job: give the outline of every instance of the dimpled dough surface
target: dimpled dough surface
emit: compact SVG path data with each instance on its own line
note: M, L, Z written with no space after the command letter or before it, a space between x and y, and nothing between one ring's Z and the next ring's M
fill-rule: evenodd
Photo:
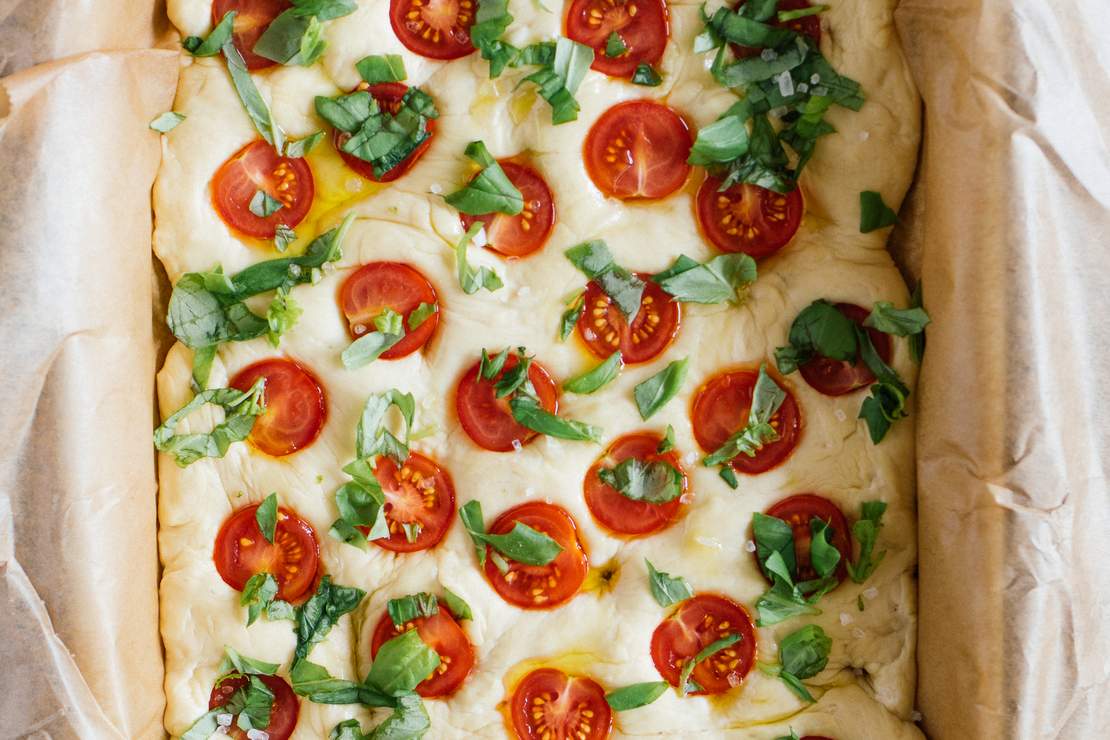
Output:
M305 313L275 351L264 338L222 346L211 373L213 388L253 361L283 353L312 368L328 395L328 420L314 445L283 459L268 458L239 442L221 459L203 459L183 469L161 456L160 522L162 631L166 649L167 730L178 736L204 711L225 646L287 667L294 641L288 622L245 624L245 610L214 568L211 549L220 524L235 509L277 491L282 502L313 524L320 538L322 565L337 583L363 588L369 595L351 617L344 617L310 656L337 677L355 679L368 670L370 635L389 598L448 587L471 604L475 619L463 624L478 653L476 668L457 695L427 702L434 738L506 736L501 704L515 675L544 662L588 672L606 688L659 679L648 650L651 633L665 615L649 594L642 559L687 578L697 591L720 591L751 609L766 586L746 548L752 514L795 492L820 492L854 518L865 499L889 503L879 545L888 555L864 588L849 581L822 600L822 615L758 629L758 658L775 660L777 640L811 619L834 640L828 668L810 682L819 701L807 706L776 679L753 669L742 688L712 699L667 694L648 707L614 715L614 737L654 736L774 738L794 730L844 739L921 737L909 720L914 696L915 556L913 419L896 424L879 447L856 418L861 394L829 399L789 376L807 426L788 463L730 489L698 459L687 411L697 387L720 369L763 362L783 343L793 316L818 297L868 306L879 299L907 305L907 291L884 246L884 232L859 234L858 192L875 189L897 210L911 179L919 137L918 102L891 23L894 0L828 0L821 49L838 71L861 82L868 100L859 113L834 108L828 116L839 132L822 140L801 182L808 210L795 240L761 267L743 307L686 305L679 337L660 359L624 370L617 381L593 396L564 395L560 407L568 416L604 427L605 441L637 429L674 427L695 494L684 518L661 534L634 540L615 539L599 528L583 504L582 480L601 447L541 437L515 454L479 450L462 430L454 411L454 385L483 348L524 345L560 380L594 364L574 340L561 344L554 335L565 296L585 282L562 252L583 239L605 238L619 264L641 271L660 271L681 252L702 261L716 254L699 236L691 202L701 176L696 171L681 191L661 201L634 205L603 197L586 175L580 152L585 132L604 110L622 100L643 97L665 100L697 128L713 121L734 99L706 71L707 60L688 51L701 26L697 3L670 3L671 34L657 89L634 86L590 71L576 96L583 107L577 121L552 128L549 108L511 73L491 82L478 54L446 64L422 59L400 45L389 26L387 0L361 0L357 12L326 24L328 50L313 68L279 67L253 75L280 125L294 138L326 127L313 113L314 95L334 95L358 83L354 62L370 53L402 54L409 80L434 96L441 114L432 146L411 173L380 189L343 168L325 140L310 157L317 182L317 204L297 230L301 243L355 213L341 259L319 283L292 290ZM435 550L399 556L371 545L365 552L327 537L344 464L354 458L354 428L367 395L391 388L413 393L417 400L416 427L435 431L412 446L438 460L453 476L458 502L481 500L488 521L520 500L542 498L564 507L575 517L592 565L611 563L620 569L611 587L587 590L556 610L525 612L503 602L484 581L469 540L457 520ZM209 181L222 162L256 136L219 57L195 60L186 54L175 109L188 118L164 139L162 168L154 190L155 248L171 279L219 263L231 274L276 253L233 235L211 206ZM466 297L458 287L452 245L462 234L457 215L437 194L458 188L471 172L461 153L467 142L481 138L496 157L528 153L554 193L559 220L544 251L512 263L472 247L471 261L497 268L506 287ZM347 371L338 358L349 339L335 300L340 284L359 264L395 259L413 264L435 284L443 307L437 337L420 353ZM631 399L633 386L682 356L690 358L690 373L679 396L644 425ZM166 416L190 399L191 350L175 345L157 378L161 411ZM367 727L381 718L355 706L326 706L303 701L295 738L324 738L339 721L355 716ZM514 0L509 38L519 45L559 34L561 18L526 0ZM210 31L210 0L169 0L169 15L185 36ZM891 364L912 387L917 370L900 339ZM219 413L206 409L185 420L178 431L208 429ZM863 588L866 611L856 608Z

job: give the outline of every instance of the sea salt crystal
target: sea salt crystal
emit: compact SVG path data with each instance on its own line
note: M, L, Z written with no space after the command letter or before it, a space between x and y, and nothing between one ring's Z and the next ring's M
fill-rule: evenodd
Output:
M437 183L432 183L429 188L431 193L438 195L443 193L443 187Z
M865 130L859 133L859 137L860 141L867 141L870 137L870 133Z
M846 626L854 621L852 617L849 613L843 612L839 616L839 621L842 626Z
M692 451L687 453L683 458L683 460L687 465L691 465L696 461L698 456L696 452Z
M745 550L750 553L756 552L757 548L756 543L752 540L747 540L745 544Z
M230 726L233 720L233 715L229 713L223 713L217 715L215 719L218 725L222 727Z
M530 497L534 496L535 492L535 488L530 486L525 488L525 495L529 497Z
M778 85L780 93L783 97L789 97L795 93L794 82L789 70L786 70L776 77L775 80Z
M253 729L247 730L247 736L248 740L269 740L269 734L265 731L251 728Z
M865 633L863 629L857 627L852 630L852 634L853 638L857 639L862 639L865 637Z
M298 277L302 274L302 269L299 265L294 263L289 265L288 269L289 273L292 277Z
M809 89L809 85L804 82L798 84L796 89L799 94L805 94Z
M360 335L364 334L367 330L367 326L361 323L357 323L352 327L355 335Z
M876 587L871 587L863 591L863 595L866 599L870 600L874 600L878 595L878 591Z
M694 538L696 542L704 546L720 550L723 549L722 543L718 540L714 538L698 536Z
M768 62L775 60L778 55L773 49L767 48L763 49L760 55L761 59Z
M512 442L512 446L515 452L520 452L523 446L520 440L514 439Z
M834 416L838 421L843 422L847 419L847 415L843 410L838 408L834 412Z
M813 95L818 96L823 96L828 95L829 91L827 87L823 86L817 86L812 89Z
M811 75L810 80L809 80L811 84L816 85L820 82L820 76L817 72Z
M583 331L584 338L588 341L592 341L596 339L596 335L594 331L588 328Z

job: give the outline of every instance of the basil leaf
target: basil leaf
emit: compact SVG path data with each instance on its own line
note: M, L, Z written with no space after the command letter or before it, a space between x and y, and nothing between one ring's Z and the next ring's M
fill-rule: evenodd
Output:
M171 131L187 118L185 115L173 111L169 111L161 114L154 119L149 123L149 128L160 133L167 133Z
M491 292L495 291L504 286L500 277L490 268L484 266L476 270L468 265L467 254L467 248L472 240L483 227L482 221L474 222L456 245L457 274L461 288L466 295L472 295L482 288Z
M658 454L664 454L674 449L675 443L675 433L672 425L668 425L663 438L660 442L656 450Z
M481 140L471 142L465 149L465 155L477 163L482 169L461 189L445 196L446 202L464 214L483 215L497 212L509 215L516 215L522 212L524 203L522 194L510 180L498 162L490 154Z
M408 458L408 442L411 432L415 408L415 400L412 394L403 393L396 389L391 389L385 392L370 395L365 403L356 432L356 451L359 459L372 458L380 454L389 455L400 467ZM403 442L385 426L387 412L392 407L396 407L401 413L405 429Z
M732 633L711 643L696 654L693 659L684 664L679 679L679 692L684 697L688 692L688 682L693 671L698 664L719 652L727 649L741 640L743 635Z
M526 355L523 347L518 348L517 361L512 367L504 371L494 385L495 398L504 398L512 395L523 388L529 381L529 370L531 366L532 358Z
M258 133L280 154L284 147L284 134L273 118L268 106L255 85L240 53L229 40L223 44L222 49L234 87L243 106Z
M759 626L771 626L799 616L818 615L823 612L814 606L812 602L806 599L798 589L779 585L770 589L760 596L756 604Z
M439 667L441 660L437 652L424 643L416 630L408 630L383 644L374 659L365 683L387 695L396 696L412 691Z
M777 12L777 16L778 22L784 24L800 18L818 14L827 11L830 7L827 5L820 4L807 7L803 7L792 10L783 10Z
M832 531L829 524L817 518L813 518L810 522L811 533L810 552L811 564L818 576L822 578L830 576L834 574L841 558L840 552L830 541Z
M435 616L439 610L437 599L434 595L426 592L421 592L396 599L392 599L387 602L387 611L394 625L399 628L404 626L405 624L418 618Z
M800 679L812 678L826 668L831 647L831 640L820 626L810 624L788 635L780 641L779 654L782 671Z
M524 81L531 82L538 86L540 95L552 106L552 123L556 125L575 120L580 109L574 95L594 60L594 52L592 48L560 36L556 41L554 56L550 63L539 70L524 78Z
M621 268L615 268L597 276L596 281L604 292L611 298L629 324L633 322L637 315L640 308L644 289L644 283L639 277Z
M373 97L367 91L357 91L352 93L331 98L323 96L316 96L314 106L318 115L338 130L352 134L358 132L364 122L372 116L379 114L379 107Z
M670 684L663 681L632 684L615 690L606 694L606 701L614 711L626 711L642 707L652 703L664 694Z
M181 736L181 740L208 740L221 728L217 721L217 716L227 714L226 710L221 706L210 710L195 721Z
M222 675L233 673L248 675L273 675L277 672L279 665L251 658L241 654L229 646L225 646L225 657L217 671Z
M558 542L546 535L520 522L515 522L509 533L501 535L483 534L471 532L471 536L487 544L503 556L519 563L527 565L541 566L550 564L564 549Z
M408 330L413 331L417 329L429 318L437 313L439 309L436 303L421 302L408 316L406 322Z
M336 504L340 517L333 524L328 533L334 538L365 550L366 541L386 538L390 536L384 510L384 493L371 471L367 476L360 476L361 481L346 484L338 489L335 495ZM370 527L369 534L363 534L357 527Z
M200 392L183 407L169 416L154 432L154 445L159 451L172 454L180 467L184 467L203 457L224 457L231 443L246 439L254 425L255 419L265 411L264 392L265 380L261 378L246 392L228 388L211 389ZM209 403L223 407L225 414L224 421L216 425L209 433L174 434L174 430L179 422L201 407Z
M680 389L686 377L688 369L688 358L670 362L665 369L635 386L634 391L634 396L641 418L646 421L675 396Z
M612 31L607 38L604 53L606 57L611 58L619 57L627 52L628 48L621 36L616 31Z
M260 218L265 218L275 213L284 207L283 203L262 190L257 190L249 204L249 209L252 214Z
M294 9L289 9L278 15L269 25L255 43L251 50L258 55L280 64L305 63L299 58L303 40L308 32L312 17L299 16Z
M764 445L777 439L779 435L770 422L786 398L786 394L767 373L765 364L761 366L753 392L752 402L747 423L742 429L730 436L723 445L702 461L705 466L712 466L726 463L743 454L753 458Z
M645 559L648 570L650 590L655 600L660 606L665 608L690 598L694 595L694 591L687 581L681 576L672 576L666 572L658 571L650 561Z
M288 290L283 287L277 290L267 309L266 319L268 330L267 334L269 343L275 348L279 346L281 336L288 331L295 325L302 313L300 306L292 297Z
M464 599L448 589L444 588L444 593L443 600L446 607L457 620L473 620L473 614L470 606Z
M616 267L611 253L603 240L591 240L577 245L565 251L565 256L573 265L590 279L594 279Z
M464 527L474 543L479 565L484 566L487 553L485 542L479 537L485 535L484 519L480 502L472 499L459 509L459 515Z
M790 734L786 736L781 736L773 740L800 740L800 739L796 732L791 728L789 730ZM824 6L817 6L820 7L826 7Z
M739 116L726 114L714 122L699 130L687 161L693 165L704 166L720 163L727 163L747 153L749 149L749 136L746 121Z
M482 350L479 368L479 376L484 380L493 380L501 373L509 355L510 349L506 347L499 354L492 358L489 357L485 349Z
M294 654L295 660L301 660L306 658L314 645L321 641L342 616L354 610L365 596L365 592L356 588L333 585L330 576L324 575L314 595L298 609L295 622L297 642Z
M395 54L386 54L384 55L372 55L364 57L356 63L356 67L363 80L370 85L387 82L397 82L404 81L407 77L402 56Z
M861 503L861 518L852 527L853 536L859 544L859 556L856 563L847 563L848 571L854 582L862 584L867 580L882 561L885 556L885 550L874 557L873 553L879 530L882 526L882 518L887 507L886 502L876 501L869 501Z
M257 676L250 676L247 683L235 691L225 702L222 707L223 713L235 715L237 727L242 730L262 729L269 726L274 700L274 694Z
M797 574L793 530L790 524L779 518L757 512L753 514L752 522L757 560L764 575L774 583L775 578L768 566L768 562L772 555L777 553L785 568L784 578L791 586Z
M921 306L912 306L906 309L896 309L892 303L884 301L879 301L874 304L873 310L864 322L864 326L871 327L888 334L903 337L911 336L922 332L931 321L929 316Z
M294 12L304 17L315 16L322 21L332 20L353 13L358 7L358 0L292 0Z
M867 422L873 444L881 442L892 423L908 415L904 404L910 392L898 375L882 361L874 347L867 332L857 326L857 340L861 350L860 355L867 366L876 377L878 381L871 386L872 395L863 401L859 417Z
M860 233L868 233L883 228L894 225L898 220L897 214L884 203L880 193L873 191L862 191L860 195Z
M291 158L302 158L308 154L322 139L325 134L321 131L317 131L301 139L287 140L285 145L284 156Z
M636 67L631 78L633 84L649 87L657 87L662 83L662 79L658 72L649 64L641 62Z
M756 280L757 270L755 260L745 253L718 255L703 264L681 262L689 269L680 269L678 261L661 280L658 275L653 279L663 290L682 302L709 304L719 303L724 301L739 302L747 288Z
M247 627L251 626L261 614L265 610L272 604L277 595L278 587L277 582L270 573L259 573L252 576L245 585L240 596L240 605L248 607L248 614Z
M730 11L720 7L709 22L719 36L727 42L749 47L766 48L779 47L792 41L797 36L796 32L786 28L777 27Z
M518 50L500 38L514 19L508 11L508 0L479 0L474 24L470 27L470 36L473 45L489 63L489 78L496 78L517 56Z
M581 422L560 417L547 411L541 407L536 399L526 396L517 395L510 400L510 407L513 418L516 422L533 431L557 438L573 441L588 441L599 442L602 432L600 428Z
M618 350L593 368L564 382L563 389L568 392L579 394L592 394L617 378L623 366L621 352Z
M368 707L394 707L398 700L373 687L348 680L333 678L325 667L303 660L298 660L293 662L290 672L290 681L294 692L300 696L304 696L314 703L334 705L339 704L361 704Z
M401 315L391 309L387 308L373 320L377 331L368 333L360 337L345 349L341 355L341 359L345 368L354 369L361 367L377 359L386 351L402 340L406 336Z
M584 298L584 291L578 291L572 299L567 310L561 315L560 324L559 337L560 341L565 341L574 329L582 315L585 307Z
M418 695L410 693L397 696L397 705L393 712L380 724L376 727L369 737L373 740L417 740L425 735L431 726L430 718L422 701Z
M649 462L645 462L637 458L627 458L612 468L601 468L598 472L598 476L602 482L618 491L622 495L631 500L654 504L661 504L670 502L682 495L682 474L668 463L660 460Z
M235 11L228 11L221 19L219 23L215 26L206 39L202 40L197 37L186 37L183 41L184 48L194 57L202 57L213 56L219 53L222 47L231 40L234 21L237 14Z
M789 347L776 349L775 356L780 372L788 374L817 355L837 360L855 362L859 353L856 325L833 305L822 298L812 303L800 312L791 325L788 338Z
M256 510L255 517L260 530L267 541L273 544L275 534L278 514L277 493L272 493L266 497Z
M738 480L733 469L729 466L723 466L718 472L719 477L732 489L734 490L738 488Z

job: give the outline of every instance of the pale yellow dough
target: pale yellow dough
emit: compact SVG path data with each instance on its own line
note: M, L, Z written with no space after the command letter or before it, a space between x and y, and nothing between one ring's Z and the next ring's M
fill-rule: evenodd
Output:
M619 263L635 270L662 270L681 252L702 261L715 254L699 236L691 204L700 173L671 198L641 206L604 198L589 181L580 158L581 142L592 122L614 102L640 97L663 98L698 127L711 122L734 98L706 73L706 61L688 51L700 27L697 3L670 3L672 38L661 67L664 85L645 89L590 72L576 97L583 106L578 121L552 128L549 109L511 74L491 82L478 55L447 64L420 59L398 44L387 21L388 0L361 0L358 12L327 24L328 52L314 68L278 68L254 76L280 124L293 137L325 127L313 114L313 96L348 89L358 82L354 62L370 53L401 53L410 79L434 96L442 114L433 146L412 173L377 193L339 163L326 142L313 155L319 203L298 231L303 241L355 212L342 259L319 283L292 291L305 313L276 352L264 339L223 346L214 366L213 386L255 360L283 353L311 367L327 391L329 416L321 436L309 449L278 461L236 443L222 460L204 459L184 469L161 457L162 634L166 647L167 730L180 735L204 710L225 644L251 656L287 664L294 641L287 622L245 625L245 611L214 569L211 552L217 530L230 511L274 492L317 528L324 566L337 583L363 588L370 596L311 653L337 677L358 678L369 668L369 636L389 598L447 587L469 601L475 616L465 627L478 652L477 669L454 698L426 702L433 724L429 738L506 737L498 704L506 697L508 677L545 660L588 672L607 688L658 679L647 649L652 631L665 614L648 592L642 559L687 578L697 590L722 592L751 608L765 586L745 548L752 514L795 492L820 492L855 518L861 500L884 499L889 505L879 545L888 555L864 589L848 582L822 600L823 615L812 618L834 638L830 666L811 682L820 702L806 706L778 681L753 670L744 686L721 699L662 697L654 705L615 716L614 737L774 738L794 730L849 740L921 737L911 723L916 615L913 417L897 424L882 445L872 446L857 415L861 396L823 398L794 375L790 384L805 414L805 435L789 463L731 489L697 461L687 410L697 386L720 369L764 361L784 342L792 317L817 297L868 305L880 299L906 306L908 292L884 247L884 232L859 234L858 192L875 189L896 209L910 183L919 140L919 104L890 19L895 0L827 0L822 50L840 72L860 81L869 100L858 114L835 108L829 117L839 132L823 140L802 181L808 213L794 242L760 266L760 276L743 307L686 305L678 340L658 362L629 369L596 396L563 396L565 414L604 427L606 441L635 429L675 427L678 449L687 456L694 498L686 517L663 534L629 542L613 538L596 526L582 501L582 478L602 448L544 438L509 455L482 451L462 432L453 409L453 385L482 349L524 344L559 379L593 364L573 342L559 343L555 334L564 296L585 282L562 252L585 238L605 238ZM612 590L586 592L555 611L525 613L504 603L485 583L459 523L432 552L397 556L372 546L364 552L327 537L343 465L354 457L354 428L366 395L396 387L418 399L416 427L433 430L413 447L436 458L453 476L460 503L478 498L489 519L522 499L542 498L563 506L576 517L593 565L612 562L621 569ZM231 233L211 207L208 180L225 159L256 136L219 58L185 59L175 109L188 118L164 139L162 168L155 188L155 248L171 279L218 264L231 273L276 254ZM459 188L470 172L461 154L466 142L481 138L496 157L529 153L554 192L560 219L544 251L510 264L474 248L471 261L495 267L506 283L502 290L465 296L458 287L452 246L461 233L457 215L437 194ZM422 353L348 372L338 358L349 340L334 296L354 266L388 258L412 263L436 285L444 308L437 337ZM631 401L632 388L669 360L690 357L690 375L680 395L645 426ZM157 379L164 416L189 400L191 351L176 345ZM368 727L381 718L361 709L303 703L296 738L323 739L342 718L357 717ZM520 44L555 35L562 21L529 0L513 0L511 37ZM169 0L169 15L185 35L209 31L210 0ZM806 622L794 620L759 631L759 657L773 660L778 639ZM917 372L901 339L892 366L912 385ZM217 416L204 410L180 429L208 429Z

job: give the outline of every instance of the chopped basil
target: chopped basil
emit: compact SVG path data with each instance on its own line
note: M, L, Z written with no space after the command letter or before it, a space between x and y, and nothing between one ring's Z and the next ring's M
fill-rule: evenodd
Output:
M421 592L396 599L392 599L387 602L387 611L394 625L399 628L404 626L408 622L421 618L435 616L439 612L438 602L435 596L426 592Z
M450 589L444 588L444 593L443 600L446 607L457 620L473 620L473 614L470 606L464 599L453 592Z
M295 231L284 224L278 224L275 229L274 244L274 249L280 253L284 253L288 248L297 238Z
M932 320L922 307L914 305L906 309L896 309L892 303L884 301L879 301L874 304L873 310L864 322L864 326L871 327L887 334L903 337L913 336L922 332Z
M637 458L627 458L611 468L602 468L597 472L600 480L630 500L654 504L661 504L670 502L682 495L682 474L670 464L661 460L645 462Z
M159 451L172 454L180 467L184 467L203 457L219 458L225 455L231 443L246 439L254 425L256 418L265 411L264 390L265 380L261 377L249 390L243 391L231 388L222 388L205 390L199 393L183 407L172 414L154 431L154 445ZM174 430L179 422L206 404L218 405L224 409L224 420L205 433L174 434Z
M639 312L644 288L644 282L632 273L616 265L604 240L592 240L568 249L565 253L570 262L589 278L595 281L618 308L630 324Z
M694 595L694 591L687 581L682 576L673 576L665 572L658 571L649 560L645 559L648 570L648 579L651 592L656 602L663 607L667 607L690 598Z
M674 449L675 443L675 432L672 425L668 425L663 438L660 442L656 450L658 454L664 454Z
M592 394L617 378L622 368L622 356L619 350L593 368L564 382L563 389L569 392L579 394Z
M390 534L384 508L385 499L384 494L368 465L359 461L346 465L344 471L358 476L355 481L346 484L338 489L335 496L339 517L331 526L329 533L334 539L365 549L367 541L389 538ZM364 534L358 527L368 528L368 533Z
M559 37L556 42L554 55L550 62L523 79L537 85L539 94L552 106L552 123L556 125L576 120L580 107L574 95L594 60L593 48L564 37Z
M726 8L719 8L710 19L709 23L720 38L730 43L751 47L777 47L790 42L796 35L791 29L779 27L748 17L738 12L733 12Z
M252 576L245 585L240 596L240 605L248 607L248 615L247 626L252 625L264 610L268 612L270 606L274 603L278 589L277 582L270 573L259 573Z
M413 331L420 327L426 320L438 312L439 308L437 303L433 303L421 302L409 315L406 321L408 330Z
M607 38L604 53L606 57L611 58L619 57L627 52L628 48L621 36L616 31L612 31Z
M263 730L269 726L274 700L274 694L258 677L251 675L243 686L234 691L223 704L210 710L182 735L182 740L204 740L219 729L218 716L228 714L236 717L235 725L242 731Z
M772 625L800 615L816 615L822 612L815 605L828 591L838 585L835 570L841 555L830 543L827 523L815 518L810 523L813 539L811 543L811 563L820 577L811 581L797 582L798 574L795 555L793 530L786 521L757 512L753 517L753 531L755 536L757 561L763 573L773 584L758 600L756 606L759 616L758 624L762 626Z
M549 412L541 407L537 399L527 395L518 394L509 401L513 418L516 422L529 429L545 435L572 441L600 441L602 431L597 427L577 421L563 418Z
M885 556L886 552L882 552L877 555L873 555L879 529L882 525L882 519L887 507L886 502L876 501L870 501L861 503L861 518L852 526L852 534L859 544L859 557L856 563L847 562L847 569L854 582L862 584L867 580L882 561Z
M573 331L584 311L584 291L577 291L569 301L567 310L561 315L560 324L559 337L560 341L565 341Z
M276 292L267 309L266 321L268 329L267 334L268 340L274 348L279 347L281 336L295 325L303 311L286 288L281 287Z
M802 681L817 675L826 667L831 646L831 640L820 626L811 624L800 629L783 638L779 646L779 666L768 667L760 664L761 670L772 675L776 675L795 693L804 700L812 703L816 701Z
M510 396L523 388L529 382L529 372L533 358L527 355L524 347L519 347L517 354L517 362L510 368L504 371L494 385L495 397L500 399Z
M342 616L354 610L365 596L365 592L357 588L333 585L330 576L324 575L315 593L296 611L295 628L297 642L294 654L294 661L306 658L314 645L321 641Z
M332 677L325 667L306 660L298 660L293 662L290 672L290 681L293 691L300 696L304 696L314 703L334 705L359 703L369 707L392 707L397 703L395 698L368 684Z
M641 62L636 67L631 78L631 83L648 87L657 87L662 83L662 79L658 72L649 64Z
M254 215L260 218L265 218L275 213L284 207L283 203L262 190L257 190L249 204L249 211Z
M700 651L690 660L683 665L679 680L679 693L684 696L690 691L689 682L690 676L697 665L707 659L741 641L743 635L732 633L711 643Z
M149 128L160 133L167 133L171 131L187 118L185 115L173 111L169 111L161 114L150 122Z
M473 45L489 63L489 78L495 78L518 57L519 50L501 38L513 20L513 16L508 12L508 0L479 0L474 22L470 29L470 36Z
M776 738L773 740L800 740L800 739L796 732L791 728L789 728L789 735ZM823 5L819 7L824 7Z
M606 700L613 711L626 711L642 707L652 703L664 694L669 684L663 681L634 684L620 688L606 694Z
M868 233L883 228L894 225L898 220L897 214L884 203L880 193L873 191L862 191L860 195L860 233Z
M279 665L248 657L239 653L229 646L225 646L225 657L217 670L222 675L232 673L247 675L273 675L277 672Z
M478 550L480 563L485 564L485 544L506 558L527 565L541 566L550 564L563 551L563 547L556 541L548 536L520 522L515 522L509 533L498 535L487 534L483 523L480 502L470 501L460 509L460 518Z
M796 573L796 566L793 531L790 524L779 518L756 512L752 521L757 560L765 576L774 581L774 575L767 565L769 559L773 553L777 553L786 569L786 576L792 582Z
M374 740L419 740L431 729L431 721L426 709L420 697L412 693L399 695L396 700L396 705L390 715L378 725L368 737Z
M270 110L253 81L241 54L231 41L223 43L222 50L234 87L247 114L259 134L280 154L284 148L284 134L273 117Z
M475 546L476 554L479 564L484 566L487 553L487 547L483 541L474 537L474 533L485 535L484 519L480 502L472 499L459 509L459 515L465 529L471 536Z
M267 541L273 544L276 531L278 512L277 493L272 493L266 497L256 510L255 517L260 530Z
M704 166L730 162L747 153L749 146L749 137L746 122L739 116L726 113L716 121L699 130L688 159L689 164Z
M510 353L510 349L507 347L491 359L484 348L482 351L479 367L479 376L484 380L492 380L500 374L505 364Z
M810 522L811 533L810 550L811 565L819 578L825 578L833 576L842 556L839 551L830 541L831 529L829 523L814 517Z
M372 320L377 331L367 333L357 339L342 352L341 359L345 369L357 369L377 359L385 352L403 339L405 332L401 315L388 308Z
M717 256L702 264L681 255L670 269L653 277L653 281L678 301L711 304L727 301L739 303L750 285L755 281L757 274L756 262L748 254L735 253Z
M294 64L309 66L319 59L326 47L326 42L323 38L323 22L353 13L358 8L356 0L292 0L293 6L276 17L265 30L252 49L254 53L281 64Z
M786 23L800 18L818 14L829 10L829 5L819 4L807 7L803 7L793 10L783 10L777 12L777 18L779 23Z
M363 80L371 85L380 83L404 81L407 77L402 56L395 54L387 54L383 55L371 55L363 58L356 63L356 67Z
M301 139L295 139L287 140L284 149L284 156L292 158L301 158L307 155L322 139L325 134L321 131L317 131Z
M467 249L471 241L485 227L482 222L476 220L470 227L456 245L457 274L461 288L466 295L474 295L480 288L492 292L503 287L503 282L493 269L483 266L479 270L470 266L467 259Z
M785 374L793 373L798 366L817 356L844 361L855 361L858 355L858 343L855 323L824 298L813 302L798 314L791 326L788 338L789 346L776 349L775 356L779 371Z
M741 454L754 457L763 446L778 439L779 435L770 422L786 398L786 392L781 389L767 373L765 365L761 365L758 377L753 392L752 403L747 421L744 427L729 437L724 444L704 459L703 464L707 466L726 464Z
M222 47L229 42L232 36L234 20L237 14L235 11L228 11L204 40L194 36L185 37L182 42L183 47L194 57L201 57L214 56L220 53Z
M638 384L634 387L634 396L641 418L646 421L675 396L680 389L686 377L688 369L688 358L670 362L663 370Z
M440 664L441 660L437 652L425 644L416 630L409 630L383 644L375 657L366 680L367 684L373 686L386 694L395 696L402 693L413 691L419 684L430 676Z
M718 474L721 479L733 490L737 489L739 484L735 472L731 466L724 466L719 469Z
M367 460L378 455L386 455L392 458L398 466L403 465L409 454L408 446L415 410L415 400L412 394L403 393L395 388L384 392L370 395L365 404L356 431L356 453L359 460ZM404 442L396 436L386 427L386 414L392 406L397 408L404 422Z
M467 145L464 154L479 165L480 171L461 189L445 196L446 202L461 212L472 215L483 215L497 212L509 215L518 215L523 209L524 203L522 193L515 187L497 161L492 156L482 141L478 140Z
M894 370L885 364L875 349L867 332L857 326L857 339L860 349L860 356L869 369L876 377L876 381L871 387L871 395L863 401L858 418L864 419L867 424L872 442L877 445L884 438L892 423L909 415L905 405L909 390Z

